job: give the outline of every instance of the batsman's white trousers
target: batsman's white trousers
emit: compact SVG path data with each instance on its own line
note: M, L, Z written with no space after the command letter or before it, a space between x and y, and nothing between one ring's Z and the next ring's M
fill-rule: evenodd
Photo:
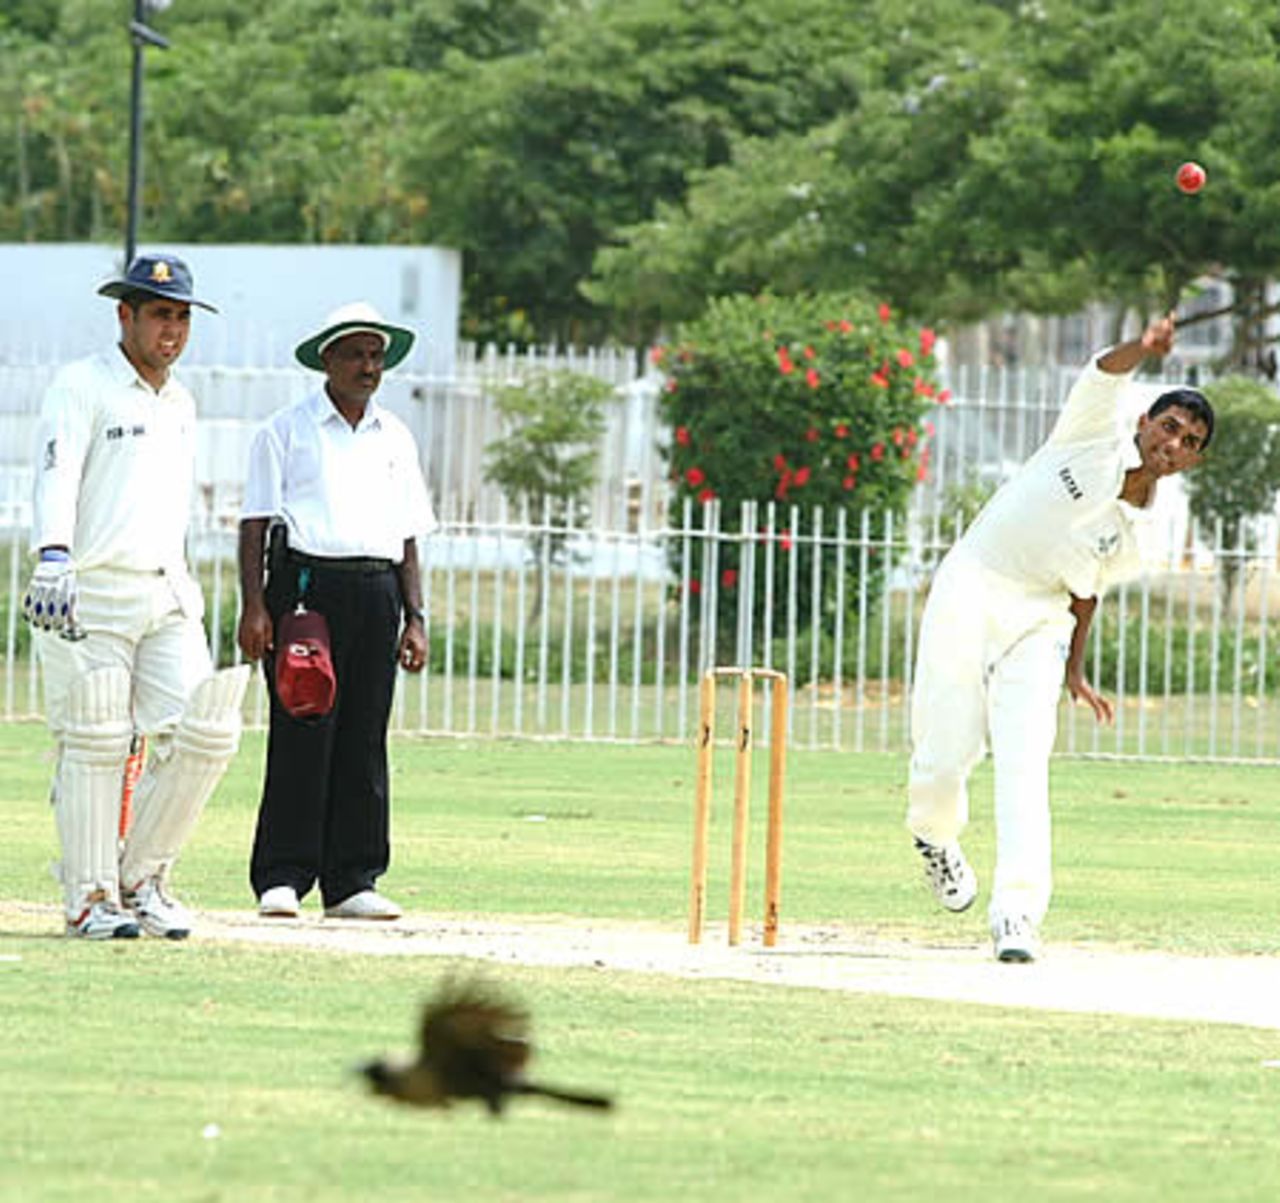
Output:
M1067 593L1033 592L983 566L962 543L953 548L935 574L921 624L911 710L912 747L907 824L910 833L934 845L956 841L969 818L967 780L989 743L994 761L997 859L990 903L990 916L1025 915L1039 925L1048 907L1052 886L1048 764L1056 736L1057 710L1074 623Z
M45 713L50 729L57 737L63 726L67 688L74 679L98 667L124 668L131 676L134 729L147 735L173 733L190 693L213 671L203 627L203 602L198 588L189 576L102 569L77 575L76 618L88 637L74 642L50 632L33 632L43 675Z
M119 901L119 872L115 849L128 728L158 739L154 752L171 739L192 691L213 672L202 623L203 605L199 589L187 574L176 576L104 569L77 574L76 619L87 636L74 642L51 632L35 631L36 648L43 672L46 718L59 746L53 793L62 853L60 871L68 917L74 920L92 894L100 891L113 901ZM86 674L114 668L124 682L119 700L106 707L100 690L91 691L90 701L98 700L98 710L86 709L81 683L95 680ZM109 745L104 736L120 721L126 737ZM86 739L96 752L84 765Z

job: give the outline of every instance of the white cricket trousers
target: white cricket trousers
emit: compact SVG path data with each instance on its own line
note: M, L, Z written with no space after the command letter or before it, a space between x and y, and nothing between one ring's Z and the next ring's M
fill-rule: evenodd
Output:
M967 779L989 744L994 761L997 858L989 910L991 917L1024 915L1038 925L1047 911L1052 885L1048 766L1056 735L1057 710L1074 623L1066 593L1034 593L983 566L962 543L951 550L935 574L921 623L911 709L912 756L909 777L908 831L931 844L956 842L969 818Z
M94 669L113 666L125 669L132 679L132 710L135 731L146 734L171 734L180 719L190 693L213 671L203 626L203 604L198 588L190 577L105 569L78 574L76 615L79 625L89 633L83 640L70 641L49 632L35 632L37 653L42 667L46 721L56 738L64 725L67 690L74 679Z

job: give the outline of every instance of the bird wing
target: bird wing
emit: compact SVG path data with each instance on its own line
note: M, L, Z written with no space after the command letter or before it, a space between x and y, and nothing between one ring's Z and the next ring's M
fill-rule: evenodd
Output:
M420 1062L437 1074L450 1092L476 1093L467 1087L505 1084L520 1074L533 1052L528 1038L529 1018L526 1011L498 994L492 987L474 980L461 983L448 980L426 1007L422 1018Z

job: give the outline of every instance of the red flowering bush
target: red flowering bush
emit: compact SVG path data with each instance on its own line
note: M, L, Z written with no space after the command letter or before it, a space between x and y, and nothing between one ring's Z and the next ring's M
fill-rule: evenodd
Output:
M848 532L856 537L860 510L870 508L878 521L885 512L904 513L912 487L928 475L931 408L950 399L935 381L934 331L900 323L888 306L849 296L824 295L808 297L730 297L713 302L703 317L681 329L672 344L656 349L653 360L666 375L661 404L672 431L668 454L677 504L684 498L721 501L723 526L736 528L740 502L778 503L779 551L791 554L790 542L780 539L792 504L805 510L805 529L813 507L822 506L827 533L833 531L836 510L849 508ZM738 568L736 544L722 547L721 567ZM722 578L721 605L727 617L738 604Z

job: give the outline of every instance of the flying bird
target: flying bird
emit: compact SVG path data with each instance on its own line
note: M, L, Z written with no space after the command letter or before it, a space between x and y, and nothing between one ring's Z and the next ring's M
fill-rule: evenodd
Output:
M500 995L492 986L475 980L459 983L447 978L434 998L426 1004L421 1021L420 1049L415 1059L398 1062L386 1059L373 1060L360 1068L374 1093L405 1104L446 1109L454 1100L479 1099L494 1117L500 1116L510 1096L535 1095L574 1105L604 1110L613 1106L610 1096L567 1090L532 1082L523 1075L534 1050L528 1037L529 1017L525 1010Z

